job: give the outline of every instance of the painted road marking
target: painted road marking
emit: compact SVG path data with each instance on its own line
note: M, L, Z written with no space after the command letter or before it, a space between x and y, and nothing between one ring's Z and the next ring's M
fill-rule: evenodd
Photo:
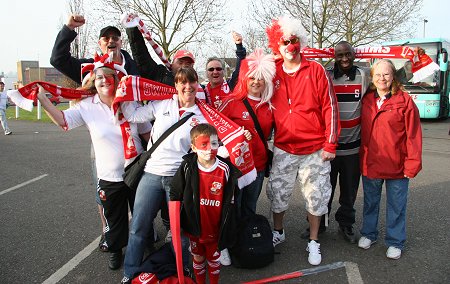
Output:
M345 262L346 274L347 274L348 282L350 284L362 284L364 283L360 274L359 269L357 264L352 262Z
M49 175L47 174L45 174L40 176L25 182L15 186L7 189L0 192L0 195L2 195L11 191L15 190L31 183L41 179Z
M62 279L72 270L82 261L92 253L98 246L101 236L97 238L81 251L57 271L42 283L45 284L53 284L57 283Z

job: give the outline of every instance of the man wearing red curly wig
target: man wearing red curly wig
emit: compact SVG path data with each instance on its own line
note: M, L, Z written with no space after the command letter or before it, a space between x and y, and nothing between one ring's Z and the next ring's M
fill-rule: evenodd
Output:
M275 133L274 138L274 158L267 188L267 194L271 204L274 224L273 239L274 246L285 241L285 233L283 227L283 219L288 206L288 202L298 180L306 205L310 230L309 242L306 249L309 253L308 260L311 265L319 265L321 261L320 244L318 240L318 233L321 216L327 214L328 210L327 206L331 193L330 172L331 168L330 161L334 159L336 150L340 127L337 100L330 80L323 66L316 62L307 60L301 54L301 49L305 47L307 40L306 33L300 21L286 17L282 17L277 20L273 20L271 25L266 30L269 40L269 47L282 58L276 63L276 74L274 80L274 94L272 98L272 104L274 108Z

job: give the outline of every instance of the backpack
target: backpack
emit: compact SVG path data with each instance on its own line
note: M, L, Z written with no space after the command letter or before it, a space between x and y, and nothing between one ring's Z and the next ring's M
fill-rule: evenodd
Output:
M266 217L256 214L246 217L238 224L238 235L236 244L231 249L231 255L232 263L235 267L242 268L260 268L268 265L274 261L274 250L272 238L272 231L269 223Z

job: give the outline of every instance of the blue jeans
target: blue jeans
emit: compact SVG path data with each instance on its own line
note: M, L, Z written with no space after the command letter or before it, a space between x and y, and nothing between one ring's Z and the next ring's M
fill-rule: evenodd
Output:
M257 202L261 192L264 179L264 171L259 171L261 172L257 172L257 176L255 180L250 184L243 188L240 192L237 199L237 205L240 210L240 217L245 217L256 213Z
M161 203L164 198L168 200L172 177L167 177L155 175L150 173L144 172L137 188L129 238L124 263L124 277L132 278L139 270L150 233L153 234L153 221L156 217L161 205Z
M366 237L373 241L377 240L378 234L378 220L382 187L384 181L386 184L386 231L385 242L386 246L392 246L403 250L406 237L406 212L409 178L395 179L371 179L364 176L362 177L364 197L363 224L360 232L362 236Z

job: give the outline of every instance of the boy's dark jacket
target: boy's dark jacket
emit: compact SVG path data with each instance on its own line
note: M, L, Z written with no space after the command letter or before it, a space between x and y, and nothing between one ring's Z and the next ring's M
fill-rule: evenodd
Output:
M189 153L183 157L183 161L173 179L170 194L170 201L182 201L181 212L181 226L184 231L193 236L200 236L201 229L200 226L200 209L199 186L199 177L196 153ZM228 181L225 185L223 195L221 220L218 246L219 250L233 246L236 240L236 211L234 197L239 189L237 186L237 179L241 174L239 170L227 160L217 157L228 165L230 169L230 175Z

